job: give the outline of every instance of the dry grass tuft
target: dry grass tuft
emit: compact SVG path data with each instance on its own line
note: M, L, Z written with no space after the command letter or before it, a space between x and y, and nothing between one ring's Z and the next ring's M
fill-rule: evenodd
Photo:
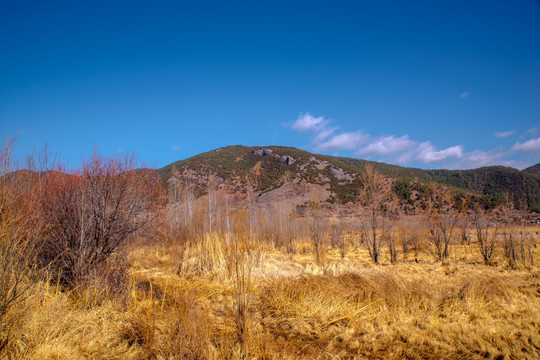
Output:
M401 275L371 270L361 274L346 274L338 276L310 276L284 279L268 284L261 296L261 307L264 325L287 357L344 358L366 355L370 358L494 358L514 353L519 348L524 358L535 358L539 351L540 339L538 331L532 331L538 324L536 317L540 308L538 302L531 307L520 301L525 300L510 280L502 276L487 276L479 273L442 286L437 286L440 278L420 282ZM508 336L509 323L503 318L509 316L508 310L519 307L528 314L512 325L530 329L527 338Z

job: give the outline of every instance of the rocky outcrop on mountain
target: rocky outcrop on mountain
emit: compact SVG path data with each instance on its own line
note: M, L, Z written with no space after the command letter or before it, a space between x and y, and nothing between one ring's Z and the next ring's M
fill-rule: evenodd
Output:
M330 169L332 175L340 181L344 181L349 182L353 180L354 180L355 177L353 175L346 172L343 169L335 167L332 166Z
M272 149L264 148L266 149L260 149L252 150L251 153L260 156L269 156L287 165L291 165L295 162L294 158L288 155L279 155L275 153Z

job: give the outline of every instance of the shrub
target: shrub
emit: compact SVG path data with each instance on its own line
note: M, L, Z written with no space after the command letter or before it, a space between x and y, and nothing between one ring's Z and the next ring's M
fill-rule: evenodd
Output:
M136 163L133 156L106 158L94 151L93 155L82 164L82 168L69 174L59 171L50 173L45 179L45 188L42 200L42 214L47 224L43 247L39 253L41 265L49 265L63 285L74 286L82 284L92 277L113 253L132 236L148 227L152 219L151 205L155 200L157 185L150 173L143 170L135 170Z

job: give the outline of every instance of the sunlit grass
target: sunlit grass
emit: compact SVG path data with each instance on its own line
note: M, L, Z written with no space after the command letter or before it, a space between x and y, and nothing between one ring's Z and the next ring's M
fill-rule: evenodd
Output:
M242 347L238 343L235 324L235 297L234 282L227 268L223 240L213 234L204 242L189 247L184 253L181 268L174 244L134 244L129 249L130 279L122 295L107 290L108 283L93 284L83 289L66 290L54 285L54 278L38 283L28 298L11 311L16 319L1 357L8 359L216 359L226 358L313 359L367 358L384 359L420 358L481 359L537 359L540 355L540 275L537 265L509 267L499 253L493 266L484 265L474 245L453 244L449 260L440 262L425 248L417 254L400 255L397 265L391 265L383 251L381 264L373 265L366 250L350 241L343 260L339 249L327 248L325 264L316 263L310 243L297 240L295 253L290 254L270 244L260 244L261 259L253 269L253 286L248 294L250 298L247 325L249 331Z

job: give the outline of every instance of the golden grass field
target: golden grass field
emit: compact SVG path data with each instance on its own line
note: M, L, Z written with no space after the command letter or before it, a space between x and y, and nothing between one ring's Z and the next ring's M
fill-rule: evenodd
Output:
M176 244L136 242L128 246L129 278L127 288L121 291L99 281L85 288L66 290L54 285L54 279L39 282L24 301L9 311L13 320L8 341L1 353L3 359L354 359L540 359L540 272L537 264L508 266L501 256L496 256L493 266L484 265L475 245L452 244L450 259L441 263L425 248L415 256L412 251L406 256L400 253L397 264L391 265L384 247L381 264L373 265L364 247L349 242L345 258L341 258L339 250L327 247L324 261L316 264L310 242L295 242L295 253L288 253L269 244L262 245L251 259L251 282L247 294L246 332L240 342L237 329L236 286L218 236L207 238L209 246L193 245L183 252ZM539 259L539 250L535 245L534 256Z

